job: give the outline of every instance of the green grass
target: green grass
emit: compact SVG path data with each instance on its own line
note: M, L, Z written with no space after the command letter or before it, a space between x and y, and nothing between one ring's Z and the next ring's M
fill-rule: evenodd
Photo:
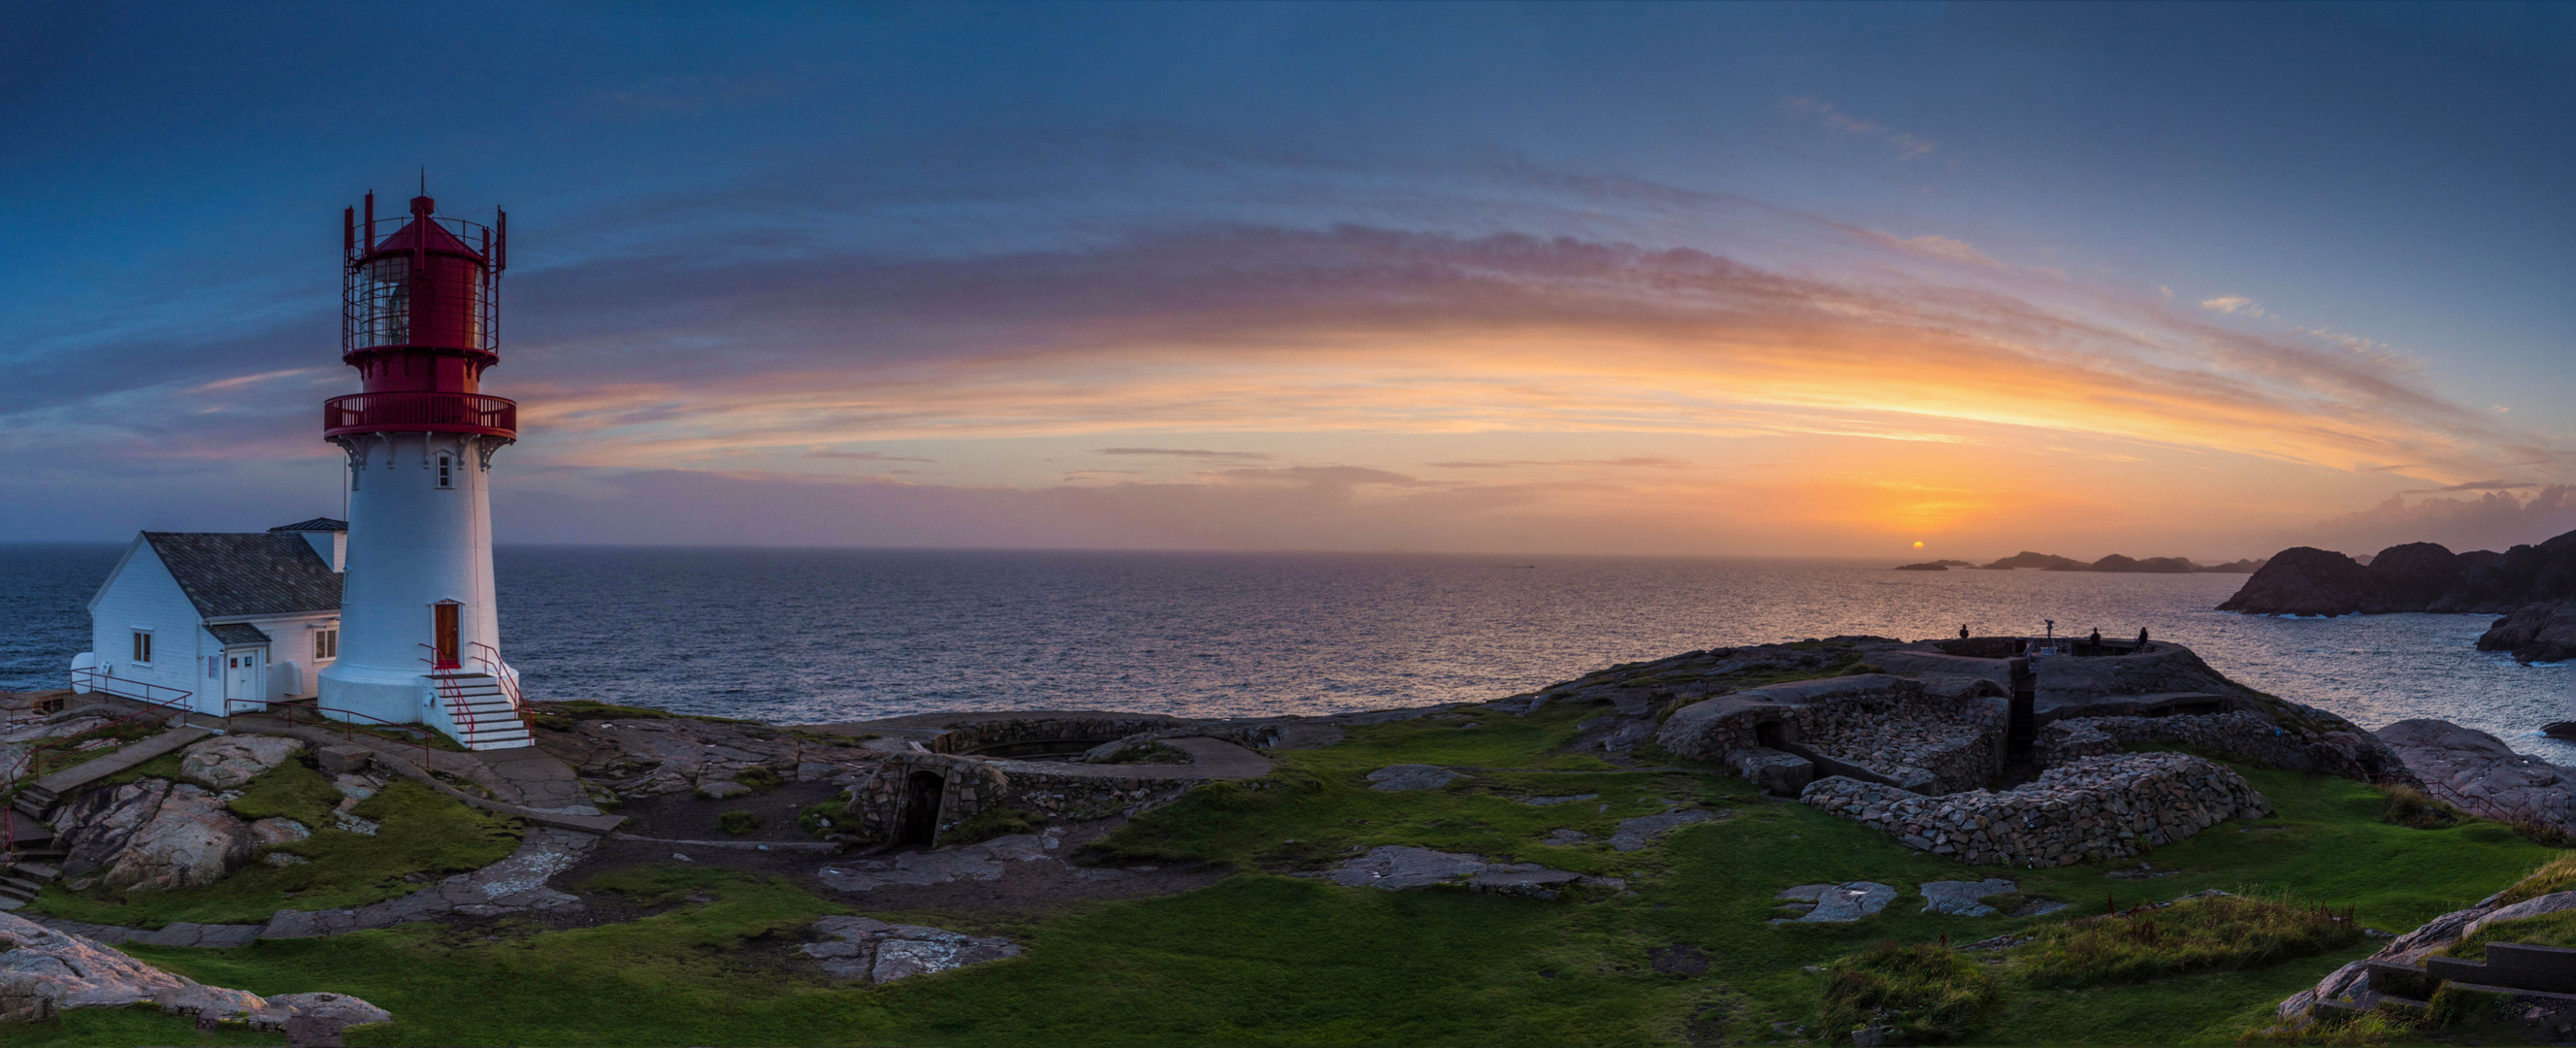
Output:
M371 836L337 830L329 813L338 796L317 771L294 760L254 780L230 806L249 819L281 815L304 823L315 835L268 849L304 856L308 863L279 867L256 862L212 885L175 892L120 892L101 885L73 893L62 880L49 884L34 906L34 911L75 920L156 928L175 921L210 923L260 923L282 909L310 910L358 906L406 894L446 874L477 869L505 857L516 847L524 827L517 819L487 814L409 781L397 781L355 807L354 814L379 822L380 832Z
M2183 873L2154 881L2109 881L2100 865L2009 872L1954 864L1801 805L1766 801L1735 779L1665 772L1484 773L1440 791L1381 793L1365 789L1365 771L1397 762L1529 767L1553 760L1544 743L1598 710L1578 708L1466 729L1451 720L1363 727L1343 747L1279 753L1280 772L1264 782L1205 790L1146 816L1111 839L1256 870L1180 896L1074 906L1047 914L921 911L880 916L1018 939L1027 951L1013 960L875 989L826 983L791 949L805 923L844 908L783 884L699 869L635 871L592 884L675 909L637 921L582 930L405 928L220 951L135 949L199 980L266 993L318 990L352 992L393 1010L399 1022L367 1043L1045 1045L1319 1044L1628 1046L1718 1039L1784 1041L1773 1022L1821 1028L1827 965L1879 942L1956 944L2212 887L2356 907L2361 923L2399 931L2494 892L2558 854L2487 822L2423 830L2381 821L2388 799L2369 785L2259 769L2243 770L2279 813L2258 823L2227 822L2150 857ZM1999 971L2002 994L1977 1044L2234 1044L2284 998L2371 948L2363 944L2264 966L2070 990L2022 986L1994 953L1960 954ZM1634 891L1548 902L1440 891L1387 893L1256 871L1314 865L1374 843L1420 844L1629 877ZM2080 901L2057 919L1959 918L1921 912L1920 882L2009 875L2026 894ZM1885 913L1851 925L1772 925L1774 893L1790 885L1847 879L1893 884L1901 896ZM1620 817L1663 810L1662 798L1711 805L1729 814L1636 854L1544 844L1548 828L1604 831ZM1655 973L1648 950L1693 945L1711 962L1696 978ZM1514 798L1590 792L1598 801L1534 808Z
M2347 949L2365 940L2361 928L2333 913L2277 899L2222 896L2180 903L2171 907L2061 925L2043 930L2034 943L2015 949L2016 973L2027 985L2044 988L2073 988L2116 983L2141 983L2173 975L2274 966L2283 961Z
M1954 951L1935 944L1903 945L1884 939L1867 950L1835 962L1829 968L1819 1029L1835 1043L1849 1043L1849 1031L1871 1026L1891 1026L1903 1044L1936 1044L1960 1041L1989 1024L1997 1009L1999 997L1996 977Z
M728 835L739 836L751 832L759 827L761 820L757 814L749 811L735 810L722 813L718 819L719 828Z
M288 1043L281 1032L255 1033L240 1029L224 1029L213 1033L197 1031L194 1018L163 1014L157 1006L147 1004L118 1009L80 1009L62 1013L57 1019L46 1023L7 1026L0 1040L10 1048L66 1048L103 1045L236 1046L281 1046Z

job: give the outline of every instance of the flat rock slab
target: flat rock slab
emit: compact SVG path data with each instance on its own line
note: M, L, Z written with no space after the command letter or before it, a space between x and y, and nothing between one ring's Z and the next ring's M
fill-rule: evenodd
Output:
M520 847L509 856L474 873L454 875L405 896L351 909L278 912L259 932L259 938L274 939L329 936L429 919L451 912L480 917L581 906L578 897L545 886L548 879L580 863L601 839L595 835L540 826L529 830Z
M1814 908L1803 916L1776 920L1771 923L1849 923L1882 912L1896 898L1896 888L1873 882L1848 882L1840 884L1821 884L1796 886L1778 893L1775 898L1788 901L1812 903Z
M0 1024L49 1021L63 1010L157 1005L165 1013L197 1015L201 1021L235 1019L257 1030L288 1029L292 1044L336 1043L341 1027L389 1020L393 1016L361 999L328 993L289 994L265 998L243 991L207 986L141 962L94 939L0 913Z
M1550 869L1533 863L1496 863L1474 856L1408 846L1381 846L1331 869L1323 876L1339 885L1396 891L1446 885L1485 893L1515 895L1554 900L1564 888L1576 884L1599 884L1623 888L1625 882Z
M1632 852L1648 847L1659 837L1681 827L1714 820L1717 816L1707 811L1694 809L1623 820L1611 838L1611 845L1615 851Z
M1939 881L1920 884L1919 888L1926 901L1922 911L1965 917L1995 916L1999 911L1979 901L1987 897L2017 891L2017 885L2010 880L1988 879L1976 881Z
M1373 790L1389 792L1434 789L1439 789L1464 776L1448 769L1432 765L1411 764L1390 766L1371 772L1367 777Z
M829 976L843 980L863 980L880 984L923 974L932 974L1018 955L1020 947L1004 937L977 938L932 927L894 924L866 917L834 916L820 919L812 928L819 941L802 946L800 951L817 960Z
M888 885L930 885L965 880L997 881L1004 875L1004 863L1054 859L1048 852L1057 846L1054 835L1009 835L976 844L919 852L907 852L888 859L874 859L835 863L818 871L816 877L826 885L840 891L868 891Z

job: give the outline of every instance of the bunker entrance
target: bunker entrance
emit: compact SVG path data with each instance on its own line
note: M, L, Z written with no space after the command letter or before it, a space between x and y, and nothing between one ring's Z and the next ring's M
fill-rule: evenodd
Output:
M937 772L914 771L908 778L896 840L897 844L929 846L935 843L944 789L944 777Z

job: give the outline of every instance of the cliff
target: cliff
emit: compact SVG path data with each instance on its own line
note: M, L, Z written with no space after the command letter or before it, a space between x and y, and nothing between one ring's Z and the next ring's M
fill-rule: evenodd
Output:
M2035 568L2051 571L2081 572L2140 573L2248 573L2258 570L2265 562L2254 560L2240 560L2218 565L2200 565L2182 557L2153 557L2140 559L2118 554L2112 554L2090 563L2061 556L2025 551L2013 556L1999 559L1982 567L1988 570Z
M2518 545L2505 552L2477 551L2456 554L2435 543L2409 543L2380 551L2366 563L2338 552L2298 546L2276 555L2218 610L2260 614L2336 615L2418 612L2502 615L2478 641L2481 650L2508 651L2521 661L2553 661L2576 657L2576 531L2533 545Z

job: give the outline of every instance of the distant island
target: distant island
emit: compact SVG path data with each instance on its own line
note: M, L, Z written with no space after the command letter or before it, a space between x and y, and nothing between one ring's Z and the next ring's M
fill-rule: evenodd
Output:
M2109 555L2090 563L2066 557L2029 551L2024 551L1982 566L1981 570L2037 569L2050 571L2140 573L2220 573L2253 574L2265 565L2265 560L2243 559L2219 565L2200 565L2184 557L2154 557L2138 559L2118 554ZM1966 567L1967 562L1945 561L1939 563ZM1932 570L1919 566L1908 566L1898 570Z
M2477 551L2456 554L2439 544L2424 542L2393 546L2365 559L2306 546L2282 550L2216 610L2250 613L2328 616L2414 612L2489 614L2503 615L2477 640L2479 650L2508 651L2521 662L2556 661L2576 657L2576 532L2569 532L2535 545L2517 545L2505 552Z
M1910 571L1945 571L1952 567L1973 567L1972 562L1952 559L1939 560L1898 566L1895 570Z

